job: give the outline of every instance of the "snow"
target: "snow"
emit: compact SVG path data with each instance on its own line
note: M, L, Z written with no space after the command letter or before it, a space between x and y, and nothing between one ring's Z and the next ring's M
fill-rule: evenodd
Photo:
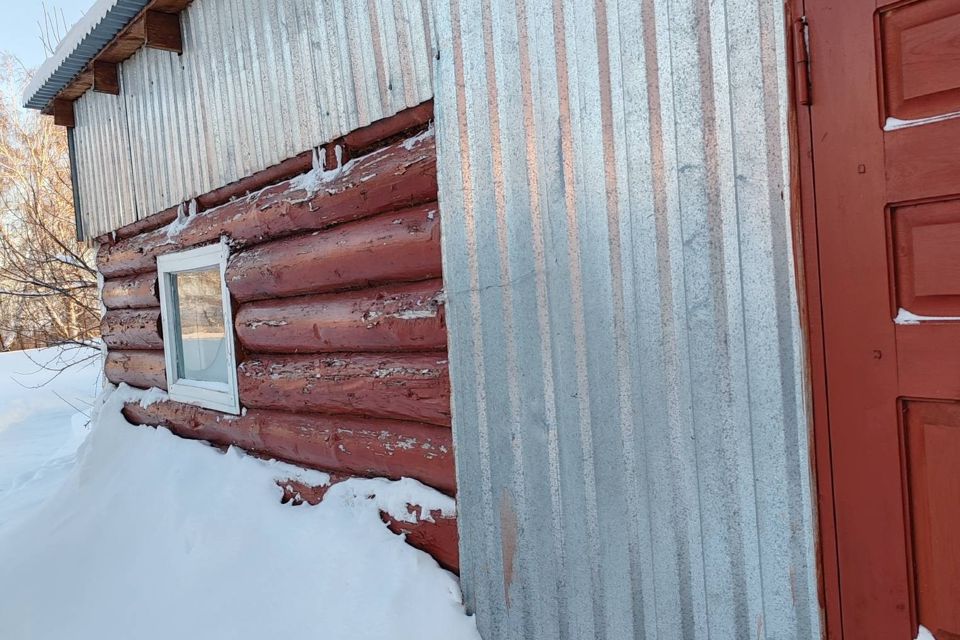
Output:
M356 164L356 159L343 165L342 158L343 148L339 145L335 146L336 166L328 171L323 168L323 161L320 148L314 148L312 158L312 168L309 172L296 176L290 180L291 188L295 190L305 190L311 197L319 191L325 183L329 182L344 174L349 173Z
M959 321L960 317L950 316L924 316L915 314L904 308L900 308L897 315L894 319L895 324L902 325L915 325L924 322L940 322Z
M935 636L927 629L921 624L919 627L917 636L915 640L936 640Z
M165 401L169 399L169 395L166 391L156 388L152 388L139 394L138 403L141 407L145 409L156 403Z
M78 47L82 42L113 8L119 0L98 0L93 5L69 31L60 42L52 55L48 57L36 72L24 91L22 97L25 105L34 95L49 79L63 63Z
M239 640L261 638L345 640L423 638L480 640L472 617L465 616L457 578L387 529L379 517L380 509L408 522L416 518L406 504L420 504L424 512L454 513L454 500L412 480L358 479L334 484L317 507L282 505L279 482L293 479L315 486L330 482L328 474L249 456L234 447L223 453L201 442L181 439L167 430L130 426L119 413L124 402L155 402L165 398L160 391L139 392L124 386L106 391L96 403L89 428L74 432L70 409L39 401L54 392L89 399L99 367L92 367L35 392L36 402L17 403L21 390L0 384L0 439L17 430L21 439L4 441L0 454L15 458L46 448L30 465L40 468L45 460L58 459L62 475L53 490L24 479L16 489L22 501L34 503L29 511L3 511L8 501L0 497L0 513L13 514L0 536L0 638L63 639L137 638L143 640L177 637ZM0 353L0 372L22 366L24 357ZM59 430L60 438L47 438L43 429Z
M61 485L74 461L76 451L88 431L88 415L97 391L100 366L98 349L78 349L62 352L55 349L0 353L0 535L11 522L24 518ZM59 375L42 367L56 368L69 363L78 363Z
M884 131L888 132L918 126L935 123L960 117L960 111L957 111L919 119L905 120L892 117L888 117L884 126Z
M435 132L433 120L431 121L426 129L416 135L406 139L402 145L404 149L409 151L412 150L423 141L432 138Z
M168 238L174 238L188 226L195 218L197 214L197 203L196 199L191 199L185 210L185 203L181 203L177 209L177 218L165 228L165 233Z

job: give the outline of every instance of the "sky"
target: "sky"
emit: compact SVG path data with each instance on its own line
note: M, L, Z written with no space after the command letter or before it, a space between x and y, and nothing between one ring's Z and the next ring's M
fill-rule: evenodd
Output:
M62 10L68 27L77 22L95 0L28 0L4 0L3 16L0 20L0 51L5 51L17 57L27 68L37 68L46 57L39 35L40 29L38 22L42 22L44 13L44 3L49 11L55 9Z

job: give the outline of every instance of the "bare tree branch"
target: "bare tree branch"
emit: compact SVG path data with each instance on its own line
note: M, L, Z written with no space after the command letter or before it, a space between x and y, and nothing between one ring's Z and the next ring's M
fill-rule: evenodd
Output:
M19 109L18 101L19 88L9 81L0 85L0 350L55 346L88 345L99 335L99 305L93 251L89 245L75 240L73 203L65 134L47 118ZM46 9L40 37L48 48L52 49L66 30L63 14ZM8 79L15 77L15 60L0 56L0 69ZM47 363L43 368L56 372L56 366Z

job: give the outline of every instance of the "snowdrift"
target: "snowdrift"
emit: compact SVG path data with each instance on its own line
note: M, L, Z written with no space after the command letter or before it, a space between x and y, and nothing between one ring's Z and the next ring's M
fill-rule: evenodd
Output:
M90 433L77 453L77 461L56 492L20 521L0 531L0 638L98 640L105 638L167 639L171 638L238 639L255 638L402 639L479 639L473 619L464 614L458 581L426 554L413 548L387 529L378 515L381 509L400 519L408 518L407 501L450 514L454 508L453 500L414 481L350 480L332 486L318 507L282 505L277 480L294 479L314 485L328 483L327 475L251 457L232 447L225 454L201 442L182 440L164 429L131 427L119 413L124 402L135 398L148 403L152 397L121 387L103 397Z

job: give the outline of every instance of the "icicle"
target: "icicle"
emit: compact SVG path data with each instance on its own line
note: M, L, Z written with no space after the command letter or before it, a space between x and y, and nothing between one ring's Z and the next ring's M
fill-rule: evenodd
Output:
M166 237L172 238L181 232L188 224L197 211L196 199L182 203L178 205L176 219L166 229Z
M343 166L342 159L343 153L343 149L341 145L337 144L334 149L336 161L336 169L338 173L342 170Z

